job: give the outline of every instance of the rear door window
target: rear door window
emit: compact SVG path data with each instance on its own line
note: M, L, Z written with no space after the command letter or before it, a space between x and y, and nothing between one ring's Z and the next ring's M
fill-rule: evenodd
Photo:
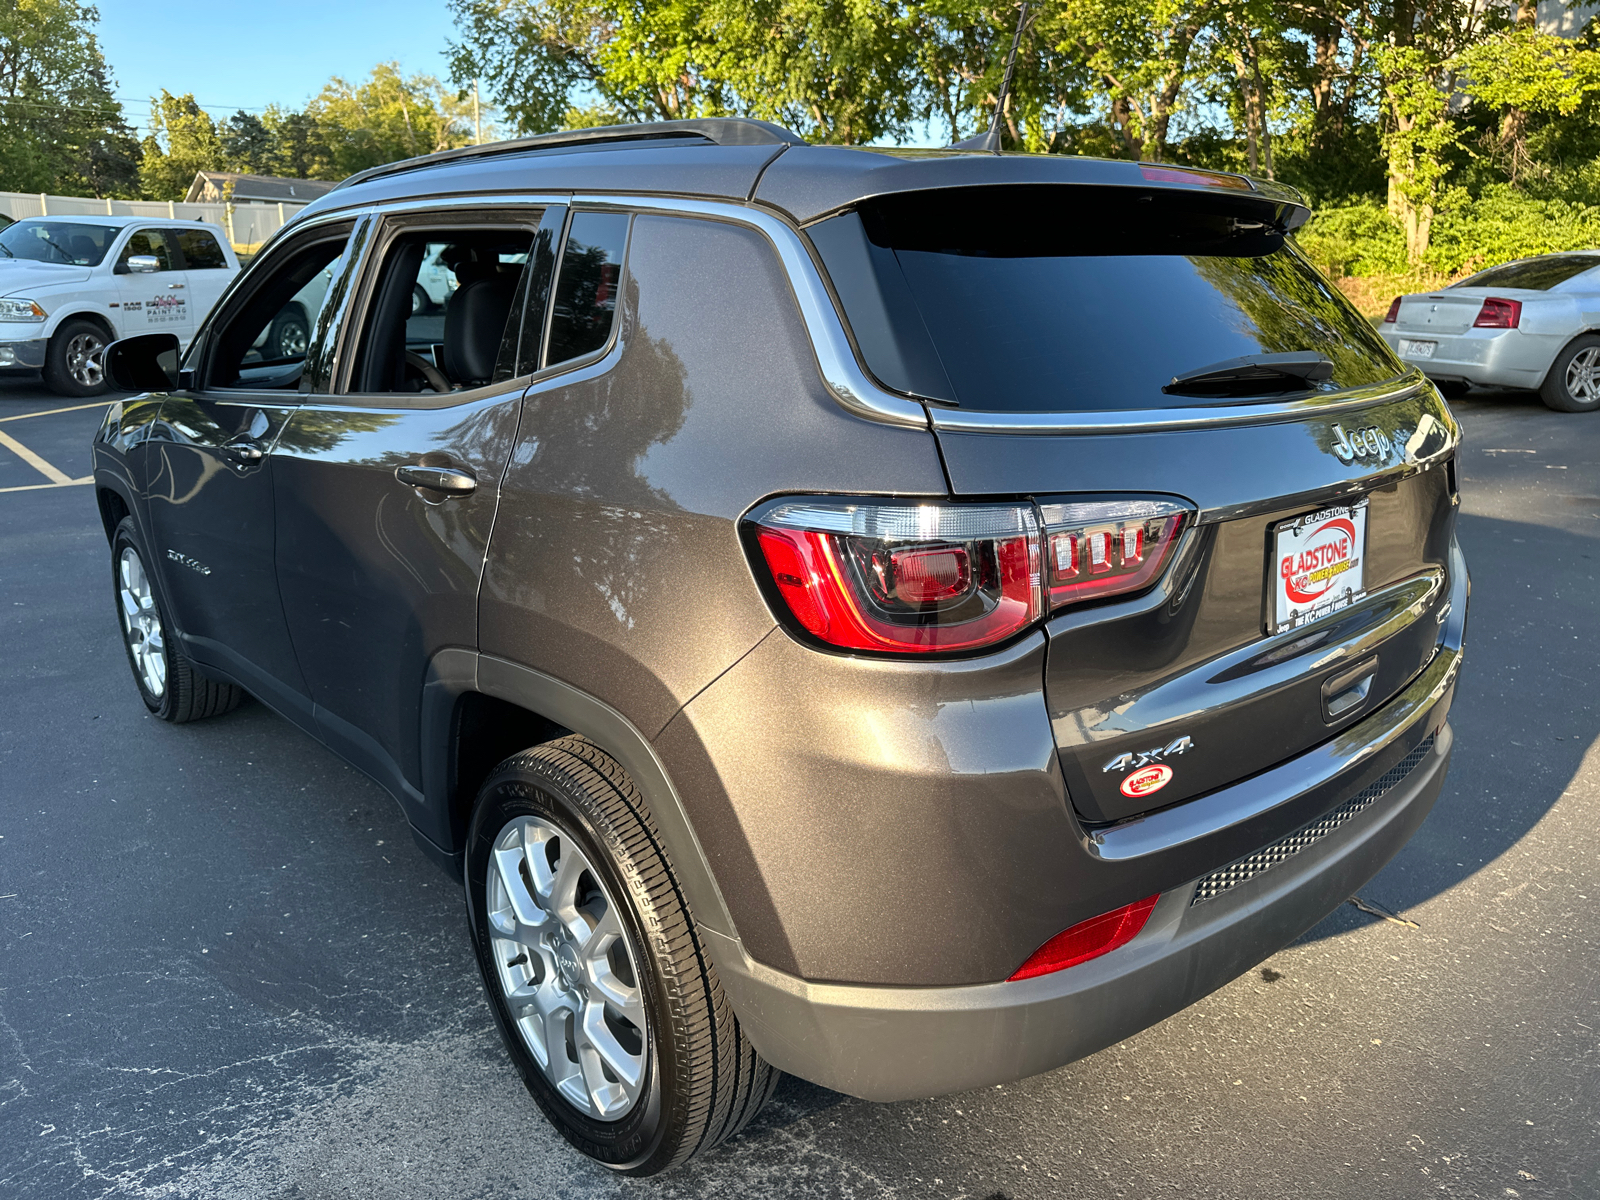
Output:
M183 230L178 233L178 241L187 269L224 269L228 266L226 258L216 238L208 232L201 230Z
M1335 363L1329 388L1349 388L1393 378L1404 370L1374 329L1279 230L1262 220L1260 203L1192 193L1057 187L957 188L884 197L808 229L829 271L867 365L890 388L979 411L1040 412L1191 406L1195 398L1162 393L1175 376L1245 355L1313 351Z
M626 213L579 212L572 217L570 230L561 256L553 299L546 366L586 356L603 348L609 342L618 297L630 219Z

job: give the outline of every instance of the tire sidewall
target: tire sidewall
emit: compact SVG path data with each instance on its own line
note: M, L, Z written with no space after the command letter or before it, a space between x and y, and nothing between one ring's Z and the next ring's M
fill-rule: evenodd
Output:
M291 328L298 328L305 339L309 349L309 340L310 328L306 318L297 312L292 311L283 315L275 321L270 334L272 345L272 358L277 359L287 357L294 357L293 353L285 354L282 343L284 331Z
M1574 340L1557 355L1541 392L1546 405L1558 411L1577 413L1600 411L1600 400L1582 401L1572 395L1566 384L1566 372L1572 360L1585 349L1600 348L1600 336L1586 335Z
M552 781L538 778L525 766L497 771L479 795L468 837L465 870L467 905L473 943L489 1003L506 1049L528 1089L550 1121L576 1148L603 1165L619 1171L630 1171L649 1161L661 1146L675 1115L668 1099L675 1075L662 982L640 920L637 895L615 863L615 851L587 812ZM485 893L492 845L506 824L519 816L536 816L552 823L565 835L575 839L618 907L637 967L650 1027L645 1089L635 1107L617 1122L598 1121L576 1110L554 1089L528 1050L504 1000L496 966L491 960Z
M104 329L94 322L82 319L69 319L61 325L51 337L47 345L46 364L43 374L47 386L56 393L76 397L89 397L105 393L109 385L103 368L100 385L86 386L77 382L71 375L66 362L67 346L73 337L83 333L93 333L102 340L102 349L112 341Z
M175 671L172 650L172 631L149 555L138 535L131 517L124 517L113 535L111 562L113 582L113 595L118 632L130 671L145 707L162 719L169 719L173 703ZM120 560L124 547L131 547L138 555L150 585L153 601L162 626L163 654L167 670L167 686L160 697L154 696L146 687L134 660L124 623L121 601Z

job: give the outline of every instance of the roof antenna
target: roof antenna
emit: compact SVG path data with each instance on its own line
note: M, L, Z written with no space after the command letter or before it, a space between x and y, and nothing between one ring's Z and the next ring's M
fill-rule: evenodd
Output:
M948 148L992 153L998 155L1001 151L1001 126L1005 104L1012 78L1017 54L1027 15L1028 5L1024 0L1006 63L1001 86L999 90L994 118L990 128L987 132L954 143Z

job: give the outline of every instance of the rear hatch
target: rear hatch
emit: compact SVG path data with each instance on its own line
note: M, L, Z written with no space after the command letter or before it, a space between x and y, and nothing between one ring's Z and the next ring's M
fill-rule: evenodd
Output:
M1434 389L1399 362L1375 331L1303 257L1266 205L1245 192L1056 186L946 189L878 197L810 228L867 364L885 385L927 399L955 497L1034 497L1047 524L1046 563L1053 598L1045 688L1068 789L1087 823L1113 822L1216 790L1298 755L1369 715L1420 672L1436 650L1454 520L1454 422Z

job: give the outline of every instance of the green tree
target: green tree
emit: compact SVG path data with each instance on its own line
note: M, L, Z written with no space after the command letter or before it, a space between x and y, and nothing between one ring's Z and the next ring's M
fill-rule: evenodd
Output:
M95 7L66 0L3 0L0 4L0 178L8 190L123 196L133 194L137 179L138 145L113 94L112 80L92 28L99 17Z
M160 95L152 100L151 131L143 141L139 174L146 199L179 200L184 198L198 171L227 169L227 156L217 124L199 105L192 94L175 96L163 88Z
M334 177L341 177L366 168L469 144L472 135L470 103L443 89L436 78L422 74L405 76L393 62L376 65L368 79L357 85L335 76L305 110L316 125Z

